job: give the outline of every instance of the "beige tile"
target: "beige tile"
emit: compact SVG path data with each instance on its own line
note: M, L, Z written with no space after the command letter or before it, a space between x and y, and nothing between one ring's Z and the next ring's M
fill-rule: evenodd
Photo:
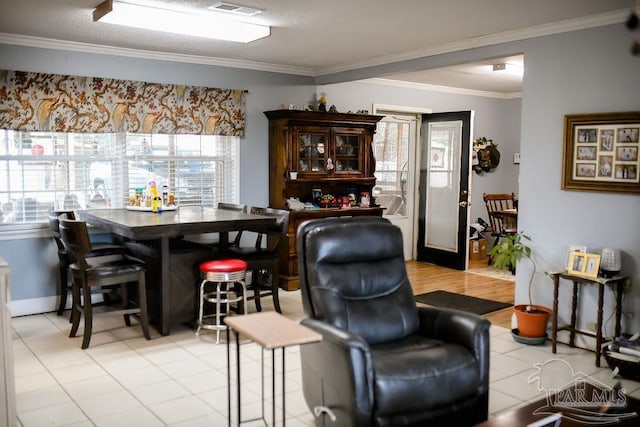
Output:
M502 393L522 401L530 400L544 395L544 392L539 390L536 384L530 384L528 380L533 371L526 371L521 373L517 374L495 381L491 383L491 388Z
M190 376L197 374L202 374L212 371L211 367L196 357L190 355L187 359L161 364L157 366L172 378L180 378Z
M66 384L107 375L107 372L99 365L93 362L79 365L56 369L51 371L51 373L60 384Z
M209 406L213 408L220 413L227 414L227 390L226 386L224 388L220 388L199 394L198 397ZM243 407L248 404L252 404L260 401L260 394L244 388L242 390L241 396ZM236 397L236 389L234 385L231 394L231 403L233 408L237 408Z
M25 339L38 336L47 335L59 332L58 328L43 315L31 315L12 318L12 328L21 339Z
M136 426L145 427L164 426L165 424L146 408L141 407L131 410L108 415L94 419L93 420L96 426L100 427L125 426Z
M21 413L51 406L61 405L61 404L71 402L71 399L62 387L56 384L56 385L33 390L16 394L16 403L18 413Z
M209 415L171 424L169 425L172 427L203 427L220 426L227 425L227 417L223 415L216 412L209 414Z
M100 362L114 358L117 358L125 356L129 354L133 354L133 349L124 342L116 342L98 346L91 346L87 349L83 351L97 362Z
M54 386L58 384L53 376L48 372L41 372L33 374L17 377L15 379L15 387L16 393L21 393L48 387Z
M490 363L490 382L492 383L501 379L532 369L532 364L503 354L493 354Z
M92 378L67 384L64 387L67 393L75 400L87 399L106 394L109 394L121 391L125 391L125 387L110 376L102 376L100 377Z
M138 350L145 358L155 365L159 365L174 362L188 360L192 358L193 356L185 350L172 344L167 344L161 348L149 348L142 350L143 349Z
M492 352L501 353L505 353L522 348L523 344L518 343L513 340L510 336L504 335L498 336L492 336L490 346Z
M206 416L217 415L217 412L198 398L194 396L189 396L177 399L149 405L149 409L166 424L173 424Z
M227 382L226 372L223 373L214 369L209 369L209 371L190 376L181 377L176 379L181 385L194 394L200 394L212 390L222 388L226 390Z
M32 351L40 353L51 352L57 352L67 350L73 348L74 344L72 340L58 331L53 332L53 333L45 335L40 335L24 338L23 341Z
M88 348L93 348L117 342L119 341L118 338L109 331L101 331L98 329L94 329L91 334L90 347ZM83 330L81 327L76 336L68 339L78 348L81 348L83 337Z
M134 372L142 369L149 368L154 366L148 359L132 350L117 357L112 357L106 360L101 361L100 364L105 370L111 374Z
M154 366L145 368L134 371L120 372L112 373L113 377L126 388L133 388L148 384L160 383L170 379L168 375L158 368Z
M39 354L39 358L41 362L48 370L53 370L78 365L94 362L81 348L75 348L62 351L45 353Z
M31 375L48 371L45 366L40 361L29 349L14 350L14 373L16 377Z
M18 414L19 420L24 427L59 426L88 421L87 418L74 402L68 402L62 404L38 409Z
M149 405L161 402L164 402L191 395L191 392L176 381L172 380L164 382L146 385L131 389L131 393L141 402L145 405Z
M286 424L287 426L294 427L315 427L316 425L315 419L310 412L308 415L295 418L288 418Z
M84 399L77 400L78 405L88 416L91 420L101 419L115 414L119 412L126 412L135 409L141 408L142 404L133 396L127 391L123 390L112 393L105 394Z
M490 388L489 399L489 412L491 416L502 411L508 408L510 408L522 403L522 401L512 396L503 393L497 390Z

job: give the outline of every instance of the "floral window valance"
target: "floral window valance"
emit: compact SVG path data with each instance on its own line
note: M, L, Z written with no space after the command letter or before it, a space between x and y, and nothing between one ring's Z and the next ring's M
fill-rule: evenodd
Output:
M211 88L171 84L163 84L92 77L84 77L15 71L0 70L0 128L24 131L88 132L96 133L119 132L243 136L245 125L245 95L243 90Z

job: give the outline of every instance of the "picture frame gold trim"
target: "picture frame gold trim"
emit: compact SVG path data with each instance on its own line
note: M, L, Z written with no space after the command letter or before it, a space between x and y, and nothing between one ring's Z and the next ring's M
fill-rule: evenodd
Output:
M596 278L598 277L601 255L581 252L572 252L570 255L568 265L568 273L571 274L588 278Z
M591 191L629 193L640 193L640 122L640 111L624 112L564 115L564 140L563 151L562 190L575 191Z

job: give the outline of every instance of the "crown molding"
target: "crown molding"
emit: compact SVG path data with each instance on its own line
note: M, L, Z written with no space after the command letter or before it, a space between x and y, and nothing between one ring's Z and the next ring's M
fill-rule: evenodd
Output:
M516 30L476 37L449 43L445 43L431 48L409 51L397 54L377 57L370 60L320 69L315 70L317 76L326 75L377 66L460 51L475 48L483 47L533 38L568 32L624 22L628 18L629 12L627 8L610 12L530 27Z
M470 49L567 32L624 22L627 18L629 11L625 9L615 11L521 29L472 38L445 44L430 48L410 51L374 58L370 60L324 68L299 67L252 61L152 51L109 46L5 33L0 33L0 43L40 48L110 55L208 65L314 77L354 70Z
M504 93L500 92L484 91L452 87L402 81L382 78L373 78L361 80L358 82L378 85L412 89L447 93L465 95L502 99L514 99L523 97L521 92Z
M38 48L119 56L156 60L169 61L243 69L315 77L314 70L310 68L279 65L254 61L237 60L233 59L180 54L117 47L61 40L6 33L0 33L0 43Z

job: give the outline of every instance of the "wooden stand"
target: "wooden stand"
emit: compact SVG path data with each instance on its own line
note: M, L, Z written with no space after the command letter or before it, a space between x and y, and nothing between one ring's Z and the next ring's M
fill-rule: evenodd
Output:
M281 349L282 411L282 423L284 427L286 418L285 403L285 347L310 343L320 341L323 337L318 333L275 312L264 312L225 318L224 322L228 325L227 332L227 380L228 402L228 425L232 426L231 383L231 363L229 331L233 331L235 336L236 358L235 363L236 373L237 425L247 422L261 420L267 424L264 408L265 397L264 392L264 350L270 350L272 361L271 371L272 399L272 425L276 426L276 382L275 349ZM261 374L262 392L262 409L261 418L246 420L242 420L241 407L241 366L239 334L244 335L262 347L262 370Z
M549 272L547 273L552 279L554 287L554 292L552 322L552 352L556 354L557 336L558 331L566 330L570 331L570 335L569 346L575 347L575 335L579 334L592 337L596 339L595 353L596 353L596 366L600 368L600 361L602 352L603 338L602 334L604 289L608 287L616 290L616 314L615 335L619 336L621 332L622 296L624 289L625 283L630 283L630 278L627 276L615 276L611 278L588 278L571 274L565 271L561 272ZM598 286L598 298L596 332L594 333L576 329L577 318L576 314L578 302L578 297L579 285L594 285ZM561 278L573 282L573 290L571 308L571 324L558 327L559 285Z

